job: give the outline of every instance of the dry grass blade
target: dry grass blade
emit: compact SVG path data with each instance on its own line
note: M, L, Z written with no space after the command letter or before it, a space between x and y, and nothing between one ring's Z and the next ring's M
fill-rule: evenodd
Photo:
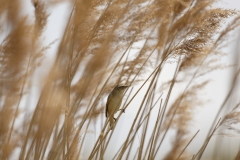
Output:
M193 159L194 159L198 158L196 159L200 160L207 146L213 135L219 126L219 125L221 121L221 120L220 118L214 129L205 142L198 152L196 153Z
M64 160L87 159L117 159L162 159L164 154L166 159L180 159L189 158L187 154L189 144L196 135L189 141L189 132L194 113L203 102L199 93L210 81L204 76L223 66L220 60L222 48L226 45L226 39L240 24L240 18L238 11L213 7L218 0L174 0L168 1L160 0L90 0L86 1L76 0L72 1L58 0L45 1L41 0L32 0L32 4L24 0L12 1L2 0L0 7L0 138L0 159L18 159L22 160L35 159ZM109 120L105 118L104 114L106 98L112 88L119 84L132 85L131 91L124 97L123 110L127 109L132 114L119 112L113 130L109 126ZM55 13L55 8L62 6L69 5L64 16L66 25L59 40L49 44L45 44L52 35L48 32L53 21L50 17ZM236 69L231 88L218 113L216 119L223 110L228 100L233 96L240 70ZM213 134L217 128L215 120L206 141L199 151L193 158L200 159ZM168 153L161 147L165 141L170 141L171 130L175 135ZM130 115L131 120L124 129L122 118ZM234 123L238 123L238 119L230 112L224 119L234 117ZM224 24L232 17L232 21L223 29ZM120 137L116 143L112 144L116 135ZM51 65L48 60L48 55L52 58ZM32 8L25 9L28 4ZM183 91L178 90L184 85ZM55 30L62 27L55 26ZM121 129L122 133L117 131Z
M188 146L196 136L199 132L201 130L198 130L191 139L188 143L184 148L177 158L177 160L179 159Z
M162 100L161 100L159 109L157 119L155 123L154 129L151 136L148 147L150 148L149 150L148 159L152 159L154 155L153 151L155 150L154 142L156 141L156 135L157 127L159 126L160 118L160 113L162 112L160 112L162 108ZM145 156L147 156L147 153L146 153L145 152ZM147 149L146 151L147 152Z

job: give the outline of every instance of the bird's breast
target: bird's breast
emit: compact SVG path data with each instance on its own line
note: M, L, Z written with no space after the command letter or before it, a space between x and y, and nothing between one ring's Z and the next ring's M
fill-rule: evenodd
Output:
M108 110L109 114L115 114L117 112L121 105L122 97L123 96L113 95L110 101L109 100Z

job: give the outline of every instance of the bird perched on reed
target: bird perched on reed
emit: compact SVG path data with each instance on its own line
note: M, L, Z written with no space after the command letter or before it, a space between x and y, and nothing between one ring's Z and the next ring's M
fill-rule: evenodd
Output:
M108 97L106 105L106 117L109 118L110 123L110 127L112 130L116 120L114 117L114 114L118 111L121 105L122 101L122 99L126 90L129 86L119 85L117 85L111 92Z

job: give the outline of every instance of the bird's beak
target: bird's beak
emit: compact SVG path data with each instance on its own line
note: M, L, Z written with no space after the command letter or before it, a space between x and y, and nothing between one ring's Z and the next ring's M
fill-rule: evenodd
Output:
M130 85L125 85L127 86L123 86L126 88L130 87Z

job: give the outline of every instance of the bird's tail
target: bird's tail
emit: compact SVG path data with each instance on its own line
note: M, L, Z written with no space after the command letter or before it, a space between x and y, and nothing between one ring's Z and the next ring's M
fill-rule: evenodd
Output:
M115 120L113 116L112 115L109 119L110 123L110 125L111 131L115 125Z

